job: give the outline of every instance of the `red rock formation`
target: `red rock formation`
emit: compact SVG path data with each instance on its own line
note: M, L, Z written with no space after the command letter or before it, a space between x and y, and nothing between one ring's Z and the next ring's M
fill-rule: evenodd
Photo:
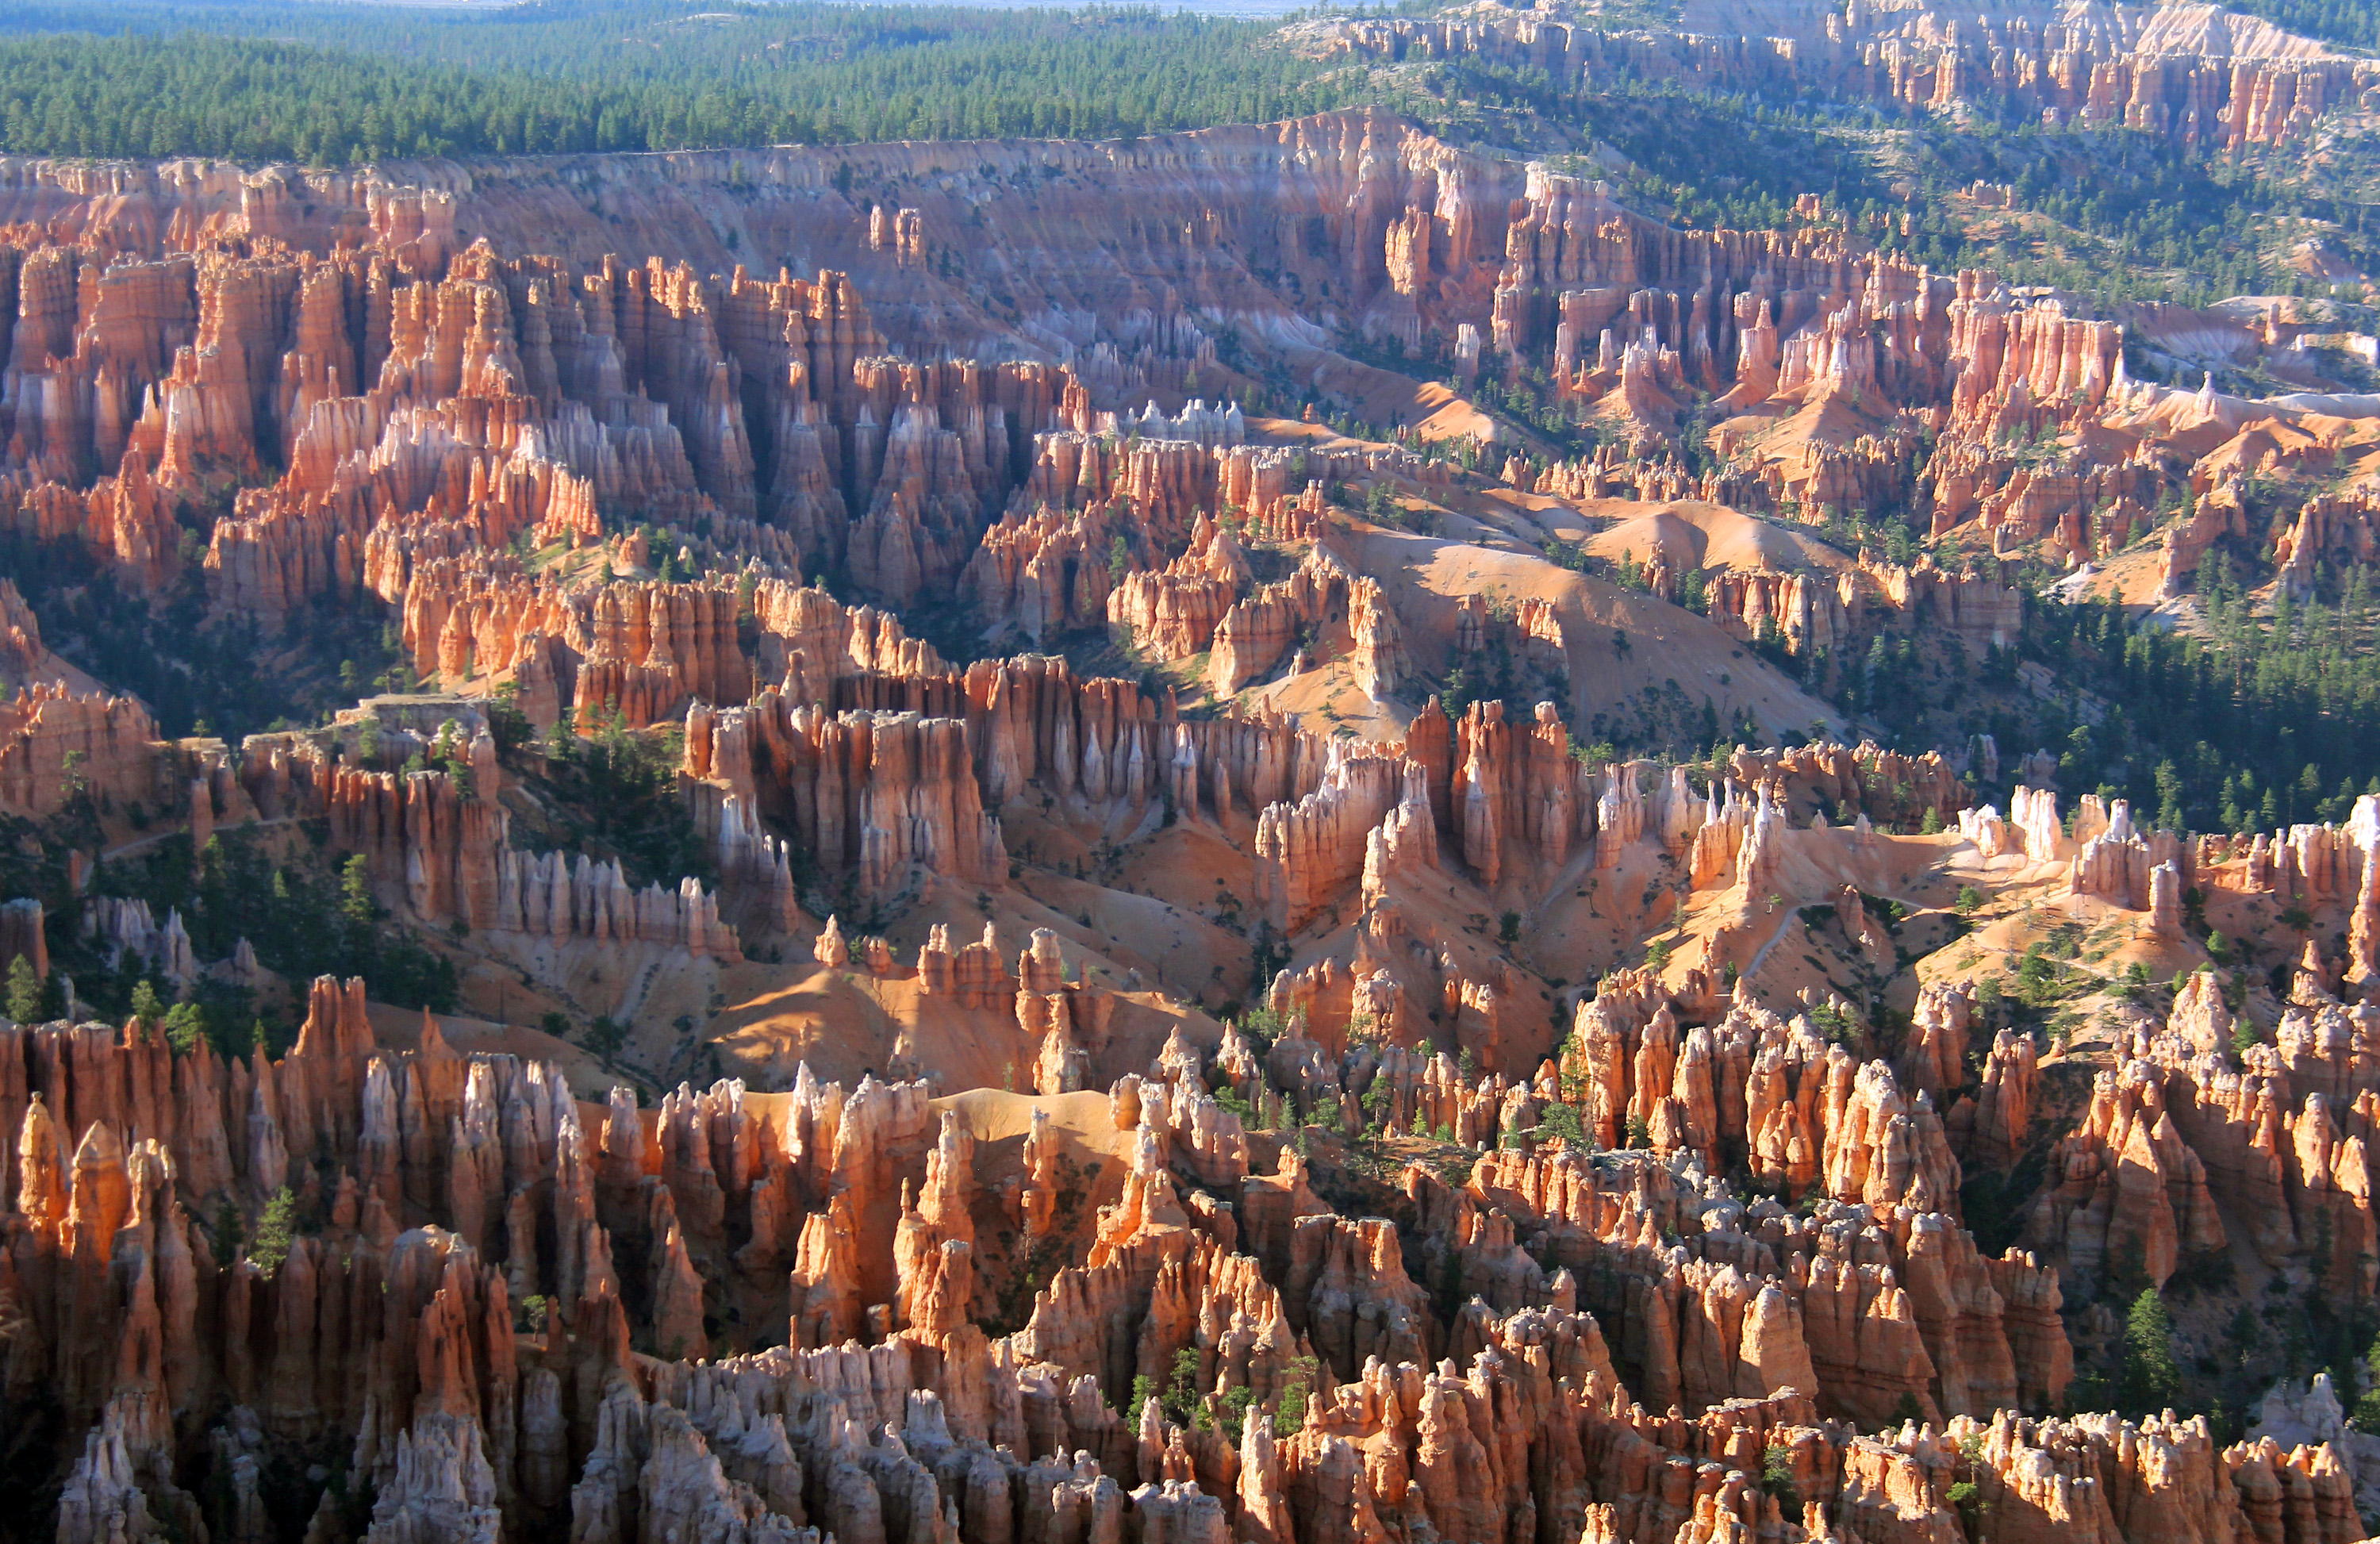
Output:
M0 577L0 672L20 683L49 663L50 658L42 639L39 621L11 579Z
M1507 872L1531 875L1558 870L1587 838L1609 833L1609 844L1625 843L1638 833L1621 830L1632 818L1642 831L1642 800L1629 798L1634 769L1609 768L1600 782L1586 764L1571 757L1569 737L1552 704L1539 704L1534 722L1524 726L1506 722L1502 702L1474 703L1463 719L1449 727L1433 702L1415 722L1408 740L1429 776L1431 789L1448 788L1443 809L1448 833L1483 884L1493 886Z
M394 601L419 556L504 546L521 535L580 544L601 535L603 512L627 508L656 521L770 519L793 561L846 559L867 585L905 600L917 581L947 582L985 505L1004 493L1017 434L1049 428L1067 382L1037 366L914 365L875 358L882 344L847 278L699 278L688 265L500 258L484 243L449 256L396 224L382 241L320 238L321 252L232 238L199 256L91 268L77 248L30 248L31 322L13 334L7 525L37 540L78 540L142 590L161 588L178 564L172 503L231 474L252 474L266 445L289 469L272 486L247 490L207 535L209 585L219 605L276 621L306 599L371 582ZM121 471L84 486L92 465Z
M617 715L632 728L683 715L690 700L717 704L742 702L750 693L750 667L737 640L737 590L730 583L658 584L616 581L569 589L528 577L510 560L475 552L467 559L437 558L418 564L402 590L405 644L424 678L443 677L459 685L509 677L525 686L531 720L543 729L553 722L548 702L589 731Z
M1187 553L1161 569L1132 571L1108 597L1107 621L1129 630L1136 647L1165 662L1184 659L1208 650L1226 613L1251 577L1246 557L1234 537L1202 516L1194 529Z
M941 675L946 667L929 644L906 638L897 615L868 607L845 608L822 590L801 588L777 580L764 580L755 588L751 605L758 632L757 672L762 683L778 682L786 695L803 700L831 697L839 678L846 675L927 676Z
M2060 1143L2053 1163L2053 1183L2035 1204L2028 1235L2072 1277L2095 1281L2104 1270L2161 1284L2185 1254L2221 1248L2225 1234L2208 1190L2206 1168L2167 1115L2159 1085L2128 1067L2121 1073L2102 1072L2095 1080L2090 1112L2082 1130Z
M591 1539L649 1527L828 1525L862 1539L914 1517L965 1543L1014 1537L1049 1498L1078 1524L1358 1536L1383 1505L1445 1536L1496 1535L1532 1512L1590 1537L1720 1537L1727 1519L1779 1526L1741 1476L1782 1447L1817 1513L1864 1528L1946 1519L1949 1479L1969 1477L2004 1510L2107 1503L2122 1516L2243 1534L2254 1515L2286 1544L2327 1544L2347 1512L2344 1473L2325 1452L2214 1451L2201 1425L2029 1424L2006 1412L1965 1457L1966 1424L1860 1439L1817 1414L1830 1405L1874 1423L1904 1395L1954 1410L2058 1398L2056 1278L2020 1257L1985 1263L1949 1219L1907 1208L1703 1210L1696 1181L1640 1155L1609 1169L1560 1150L1493 1153L1459 1192L1416 1169L1405 1180L1429 1248L1456 1262L1468 1304L1440 1306L1405 1273L1393 1225L1330 1215L1288 1154L1280 1175L1242 1182L1253 1254L1211 1233L1176 1174L1245 1175L1231 1126L1191 1085L1120 1088L1140 1130L1121 1198L1101 1212L1090 1257L1054 1274L1017 1334L994 1343L970 1322L978 1147L955 1107L936 1119L915 1084L748 1096L734 1084L671 1095L650 1124L616 1095L597 1134L550 1068L508 1058L374 1051L358 991L322 982L296 1051L228 1072L204 1052L178 1059L140 1034L0 1030L0 1068L42 1080L0 1087L19 1132L7 1278L21 1314L6 1384L50 1377L92 1443L67 1488L59 1521L75 1538L206 1509L167 1478L168 1414L241 1407L216 1441L236 1455L346 1431L375 1489L375 1534L480 1538L559 1517ZM339 1176L321 1236L300 1235L276 1268L221 1261L187 1209L227 1194L252 1210L295 1150L320 1152ZM674 1358L708 1339L705 1316L737 1300L736 1269L792 1268L795 1344L710 1363ZM1181 1368L1201 1423L1179 1427L1156 1399L1127 1424L1104 1391ZM554 1304L541 1331L516 1333L511 1307L533 1288ZM1036 1184L1049 1166L1046 1108L1034 1123ZM128 1125L160 1134L128 1152L114 1133ZM1621 1376L1666 1407L1660 1417L1631 1400ZM1042 991L1044 967L1028 952L1021 984ZM794 1250L783 1200L808 1218Z
M2020 1258L1986 1263L1954 1222L1941 1215L1890 1208L1865 1231L1883 1264L1853 1264L1825 1226L1829 1202L1815 1224L1797 1224L1779 1209L1765 1209L1754 1232L1690 1234L1691 1258L1682 1263L1644 1241L1681 1223L1676 1197L1647 1198L1637 1168L1635 1196L1560 1155L1483 1161L1467 1194L1442 1198L1426 1185L1417 1195L1427 1218L1444 1216L1450 1247L1461 1247L1466 1283L1493 1270L1512 1278L1517 1301L1546 1302L1566 1286L1543 1275L1548 1267L1582 1268L1599 1247L1618 1246L1625 1274L1598 1287L1597 1317L1621 1327L1621 1356L1652 1399L1682 1400L1688 1409L1790 1388L1869 1420L1905 1392L1959 1408L1988 1409L2020 1397L2010 1330L2021 1323L2027 1350L2049 1353L2040 1338L2045 1322L2057 1352L2022 1388L2027 1400L2054 1399L2070 1369L2054 1318L2055 1283ZM1493 1204L1543 1240L1530 1249L1546 1266L1517 1254L1493 1263L1513 1237L1482 1231L1471 1209ZM2012 1322L1999 1283L2054 1305L2046 1319L2034 1301Z
M424 674L468 685L508 675L539 725L613 713L686 725L682 787L718 860L722 891L508 844L491 739L404 731L474 770L395 774L338 758L354 736L257 736L236 770L218 749L160 748L138 706L55 690L20 696L0 745L0 805L54 813L71 770L191 833L256 816L326 822L404 920L551 959L551 943L699 973L740 961L722 906L899 1010L886 1064L899 1079L579 1105L558 1070L454 1053L433 1019L415 1051L374 1045L360 984L317 983L298 1048L234 1064L152 1032L67 1024L0 1031L0 1397L52 1444L60 1537L261 1538L265 1477L335 1448L385 1538L775 1538L813 1526L851 1543L1791 1538L1755 1481L1780 1451L1809 1524L1843 1538L1955 1538L1954 1477L2010 1528L2332 1544L2352 1506L2330 1450L2217 1452L2186 1422L2028 1424L2068 1392L2062 1281L2152 1280L2223 1242L2218 1199L2271 1264L2312 1264L2351 1300L2380 1273L2365 1153L2380 1094L2372 1016L2335 1000L2340 980L2310 949L2272 1044L2230 1060L2232 1025L2211 978L2192 978L2165 1029L2132 1029L2029 1218L2029 1251L1986 1258L1958 1222L1966 1168L2007 1168L2041 1138L2032 1042L1996 1035L1967 1097L1968 994L1925 986L1893 1055L1869 1058L1848 1003L1788 1017L1716 968L1797 886L1845 952L1886 953L1860 888L1874 830L1934 815L1985 857L2062 862L2071 890L2145 913L2147 942L2178 947L2180 885L2344 919L2353 975L2371 974L2372 813L2244 842L2143 834L2087 800L2063 847L2053 797L2026 789L2004 821L1971 798L1949 759L1836 745L1742 752L1698 790L1682 768L1586 765L1553 708L1413 716L1403 744L1350 742L1245 711L1186 714L1169 691L1077 675L1061 658L947 666L892 611L799 586L818 571L893 606L956 597L991 636L1051 640L1107 622L1170 662L1207 652L1219 696L1341 648L1376 702L1413 670L1390 591L1322 506L1330 480L1439 484L1412 452L1255 444L1236 407L1100 407L1187 361L1220 370L1199 317L1292 322L1239 260L1259 250L1374 338L1414 346L1486 329L1514 369L1549 354L1566 398L1628 419L1634 444L1535 475L1563 496L1727 497L1760 509L1912 508L2080 557L2120 543L2184 444L2175 403L2123 379L2112 324L2070 318L1985 275L1934 275L1824 225L1817 199L1791 233L1682 232L1632 214L1572 177L1515 173L1364 112L1096 152L1067 146L837 148L904 192L865 216L831 192L834 162L790 149L752 157L749 247L855 263L891 299L880 323L843 273L707 279L706 216L633 266L552 175L499 165L453 195L393 188L376 175L18 167L0 208L15 305L2 383L11 528L79 542L139 587L171 578L176 505L244 489L209 542L217 603L271 619L367 592L396 608ZM1091 1069L1137 1041L1153 999L1072 967L1059 921L953 947L960 911L1007 884L1005 827L1110 843L1161 831L1300 954L1270 982L1250 983L1283 1018L1226 1036L1211 1068L1183 1015L1146 1069L1099 1096ZM1808 50L1698 44L1690 71L1759 86L1864 70L1868 95L1950 102L2000 48L2014 100L2241 142L2288 135L2354 72L2151 49L2137 18L2037 33L1991 18L1919 51L1904 18L1851 18ZM1071 369L955 358L974 300L941 293L952 210L998 175L1081 204L1069 177L1149 176L1082 239L1013 267L1049 338L1112 313L1123 266L1140 355L1069 338ZM1718 577L1722 625L1839 651L1877 628L2005 648L2023 624L2015 590L1973 573L1869 560L1829 573ZM1563 949L1670 889L1730 918L1674 973L1610 970L1548 1063L1538 979L1486 942L1487 917L1588 900ZM1466 1184L1416 1166L1400 1175L1402 1223L1337 1216L1320 1198L1370 1123L1483 1149ZM1706 474L1658 452L1690 396L1858 417L1865 428L1767 455L1731 430ZM1648 45L1524 18L1325 24L1433 51L1530 49L1550 75ZM1532 666L1568 668L1557 606L1461 597L1455 649L1505 648ZM86 942L196 975L188 930L132 900L87 900ZM698 212L677 186L724 162L589 163L631 223ZM885 938L818 929L793 893L797 863L921 939L913 986ZM1036 1091L936 1097L935 1048L989 1034ZM2205 503L2230 509L2242 468L2322 460L2277 419L2204 461ZM2361 553L2351 501L2302 510L2274 547L2286 583L2313 553ZM1253 586L1246 540L1312 543L1287 581ZM285 1255L257 1222L285 1190L303 1221ZM39 632L0 599L6 651L30 659ZM1277 1135L1286 1114L1338 1110L1339 1134ZM0 957L40 938L22 910L0 918ZM318 1501L310 1535L328 1543L360 1521ZM499 256L536 229L564 259Z
M1947 1124L1955 1145L1960 1145L1962 1161L1972 1168L2009 1168L2026 1141L2038 1077L2035 1049L2031 1038L2004 1029L1997 1035L1985 1057L1980 1091L1971 1104L1963 1100L1952 1111Z
M1318 544L1289 579L1261 587L1225 611L1213 635L1208 671L1208 687L1217 698L1229 698L1252 682L1268 675L1305 634L1343 614L1346 602L1344 585L1351 576Z
M986 637L1018 636L1036 646L1062 633L1099 624L1111 614L1117 568L1113 544L1124 537L1111 530L1102 510L1096 508L1068 517L1044 509L1026 518L1013 515L987 531L958 581L960 600L976 611Z
M859 710L831 716L815 704L795 709L773 688L759 695L746 712L714 723L708 746L689 748L690 760L750 808L783 813L808 851L836 871L856 872L865 896L888 896L936 874L978 887L1000 888L1008 875L998 817L986 808L972 756L967 719Z
M1949 825L1956 812L1972 803L1973 792L1937 751L1913 756L1864 744L1855 747L1820 743L1772 751L1739 748L1729 764L1730 776L1747 786L1765 785L1782 796L1797 825L1815 813L1844 821L1864 813L1875 820L1913 827L1930 808Z
M169 809L176 802L178 751L157 738L155 725L145 707L133 698L76 692L64 686L35 685L0 704L0 809L37 821L57 813L82 789L104 808L138 802Z
M505 811L443 771L386 774L342 765L333 770L322 795L333 849L362 856L380 900L430 927L455 922L504 934L645 943L731 960L742 957L735 929L720 920L717 898L692 877L682 879L674 890L655 881L639 890L631 888L618 858L601 863L583 854L526 853L509 847Z
M1363 874L1368 835L1398 803L1426 796L1424 774L1415 763L1377 756L1334 758L1318 789L1294 804L1268 805L1257 822L1254 898L1276 930L1285 935L1300 930L1322 906Z
M1632 981L1609 979L1595 998L1581 1001L1562 1071L1576 1081L1589 1136L1616 1147L1632 1122L1641 1122L1659 1147L1691 1146L1708 1151L1720 1142L1743 1145L1755 1176L1783 1182L1798 1193L1815 1183L1841 1201L1931 1209L1952 1204L1960 1175L1940 1123L1924 1093L1905 1099L1889 1066L1863 1062L1820 1038L1803 1017L1790 1021L1738 1003L1718 1024L1681 1031L1667 1001L1647 1001Z
M1488 62L1542 69L1558 83L1622 72L1674 78L1686 89L1716 92L1822 90L1921 107L1942 107L1964 96L2005 97L2026 114L2118 122L2190 144L2275 143L2303 134L2326 103L2366 78L2362 66L2268 23L2249 21L2201 31L2180 18L2152 18L2116 24L2077 24L2045 11L2010 11L1970 29L1945 32L1933 11L1864 13L1831 26L1765 8L1742 31L1608 33L1525 15L1485 20L1433 18L1342 22L1329 44L1360 57L1477 56Z
M37 979L46 979L50 970L44 909L39 899L18 898L0 903L0 968L11 966L18 957L25 960Z

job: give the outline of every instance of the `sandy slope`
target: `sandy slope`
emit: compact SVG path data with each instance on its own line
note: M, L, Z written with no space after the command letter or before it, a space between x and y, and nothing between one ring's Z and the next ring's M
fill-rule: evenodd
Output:
M1677 568L1708 567L1753 571L1836 570L1852 566L1855 560L1816 538L1797 533L1723 505L1696 501L1652 504L1615 499L1579 501L1582 514L1614 521L1585 543L1590 554L1615 562L1628 555L1642 563L1658 550Z
M1389 586L1415 665L1433 678L1442 674L1449 662L1460 598L1475 593L1511 602L1532 597L1551 602L1567 636L1572 700L1565 717L1572 725L1585 725L1646 690L1674 682L1696 705L1707 695L1724 720L1748 710L1767 735L1808 734L1813 723L1840 724L1832 711L1706 619L1654 598L1562 568L1540 556L1366 527L1343 538L1354 564ZM1615 647L1615 633L1628 637L1625 652Z

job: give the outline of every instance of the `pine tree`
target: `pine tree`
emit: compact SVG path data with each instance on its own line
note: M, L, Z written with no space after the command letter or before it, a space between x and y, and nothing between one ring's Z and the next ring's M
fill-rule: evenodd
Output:
M295 1233L295 1200L291 1190L285 1185L276 1191L267 1203L258 1221L255 1233L248 1247L248 1258L269 1278L287 1256Z
M1195 1347L1185 1346L1176 1352L1167 1388L1160 1396L1162 1407L1167 1416L1184 1428L1192 1427L1200 1410L1200 1398L1196 1385L1199 1372L1199 1356Z
M372 956L373 925L378 912L371 894L368 861L362 854L354 855L342 868L338 909L342 921L349 969L363 971Z
M2380 1338L2376 1338L2365 1356L2365 1367L2374 1387L2362 1394L2354 1405L2351 1420L2358 1430L2366 1433L2380 1433Z
M163 1027L168 1043L176 1052L186 1055L196 1051L199 1041L207 1035L208 1024L204 1011L196 1003L177 1003L165 1012L163 1020Z
M2180 1375L2172 1346L2173 1320L2158 1292L2152 1287L2141 1293L2129 1311L2124 1336L2123 1392L2126 1413L2139 1417L2170 1407L2180 1395Z
M1801 1499L1793 1468L1791 1450L1782 1444L1771 1443L1764 1450L1762 1472L1759 1483L1760 1489L1777 1501L1780 1513L1789 1521L1801 1515Z
M1284 1440L1303 1429L1319 1381L1318 1360L1310 1354L1291 1357L1281 1384L1274 1416L1274 1434L1277 1440Z
M45 983L34 969L29 957L19 953L9 962L6 973L6 1011L9 1017L20 1024L38 1022L43 1015Z

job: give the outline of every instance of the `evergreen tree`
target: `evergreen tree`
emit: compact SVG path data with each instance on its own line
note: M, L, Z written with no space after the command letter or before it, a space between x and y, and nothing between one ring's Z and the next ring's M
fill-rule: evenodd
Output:
M28 3L1 19L0 137L9 150L153 158L195 153L329 164L399 155L540 154L909 139L981 139L1018 133L1078 138L1167 131L1322 110L1372 95L1362 81L1269 43L1272 22L1136 12L999 11L955 7L722 4L694 29L668 0L557 3L496 16L375 13L228 4L196 8L128 0L100 11Z
M1793 1468L1791 1450L1782 1444L1771 1443L1765 1448L1759 1489L1777 1501L1781 1514L1790 1522L1800 1517L1802 1501Z
M374 925L379 911L371 894L369 864L364 855L356 854L342 866L337 907L346 969L366 973L376 953Z
M6 972L6 1011L8 1017L20 1024L33 1023L42 1019L45 996L45 982L35 971L29 957L20 954L9 961Z
M200 1039L208 1033L209 1025L205 1011L196 1003L177 1003L165 1012L162 1023L167 1041L178 1053L188 1054L195 1051Z
M1281 1384L1274 1416L1274 1435L1277 1441L1284 1441L1304 1428L1319 1378L1318 1359L1310 1355L1300 1355L1290 1358Z
M2180 1374L2172 1345L2173 1320L2157 1290L2149 1287L2135 1299L2128 1314L2123 1341L2123 1391L2125 1414L2138 1417L2151 1415L2171 1406L2180 1395Z
M248 1246L248 1258L268 1277L273 1275L286 1257L295 1234L295 1199L291 1191L285 1185L273 1194L260 1215L254 1235Z
M1184 1346L1176 1353L1168 1384L1160 1397L1162 1407L1168 1418L1184 1428L1192 1428L1200 1411L1200 1397L1198 1392L1199 1357L1196 1347Z
M2374 1385L2354 1403L2351 1419L2358 1430L2370 1434L2380 1433L2380 1338L2376 1338L2365 1356L2365 1371Z

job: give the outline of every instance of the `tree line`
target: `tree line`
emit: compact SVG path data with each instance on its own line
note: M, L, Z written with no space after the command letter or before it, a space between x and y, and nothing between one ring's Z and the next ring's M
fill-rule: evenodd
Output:
M125 157L205 155L332 164L405 156L642 152L762 145L1014 137L1111 138L1280 118L1345 105L1361 98L1362 75L1273 47L1273 24L1132 9L986 11L954 7L795 4L705 8L646 0L544 0L487 14L402 7L210 6L108 9L22 6L0 22L1 145L17 153Z

